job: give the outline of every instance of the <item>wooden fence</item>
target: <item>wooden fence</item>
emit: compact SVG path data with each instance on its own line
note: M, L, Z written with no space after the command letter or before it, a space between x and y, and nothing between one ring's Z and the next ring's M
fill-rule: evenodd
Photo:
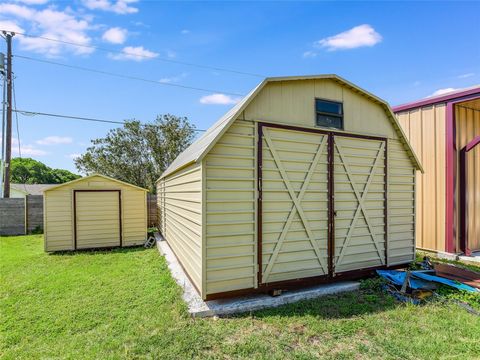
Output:
M29 195L25 198L18 198L0 199L0 235L23 235L35 232L43 232L43 195ZM147 194L148 227L154 227L157 223L157 212L156 195L152 194Z
M157 195L148 193L147 196L147 203L148 223L148 227L155 227L157 224L157 214L158 210L157 205Z

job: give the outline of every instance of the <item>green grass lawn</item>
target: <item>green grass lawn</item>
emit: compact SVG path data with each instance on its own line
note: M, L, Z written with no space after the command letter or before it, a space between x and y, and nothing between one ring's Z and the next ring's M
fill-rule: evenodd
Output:
M43 358L94 359L142 358L169 359L189 358L252 359L311 359L315 358L338 359L427 359L446 358L467 359L480 358L480 317L473 315L456 305L433 303L423 306L414 306L397 303L371 285L358 292L297 303L279 308L231 318L219 319L190 319L181 298L181 292L169 274L165 262L155 249L146 250L142 248L50 255L43 252L42 236L0 237L0 357L7 359Z

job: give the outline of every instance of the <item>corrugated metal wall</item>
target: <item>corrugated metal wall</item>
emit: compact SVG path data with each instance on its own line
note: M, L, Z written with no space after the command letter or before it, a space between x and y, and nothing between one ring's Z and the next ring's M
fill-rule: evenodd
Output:
M446 114L446 107L443 103L409 111L398 114L399 121L424 168L424 174L418 173L417 178L416 207L416 243L418 247L430 250L445 251L445 205L446 189L445 158L446 150L445 146L446 136L445 118Z
M206 203L204 208L206 212L206 294L256 287L257 256L256 243L256 155L255 126L253 122L238 119L227 131L204 159L206 174Z
M480 250L480 145L476 148L468 153L467 162L468 169L467 188L468 223L469 243L470 250ZM471 103L460 104L455 106L456 132L456 141L457 155L459 155L461 149L477 136L480 134L480 100L476 100L476 104ZM460 212L457 210L457 224L460 224L459 220ZM457 181L456 195L458 200L459 189ZM458 231L457 233L457 249L459 244ZM470 107L475 105L478 109ZM459 179L459 173L457 173L457 179Z
M402 264L415 259L415 237L416 231L415 224L418 219L418 214L415 213L415 205L416 199L415 194L418 189L418 182L416 185L416 173L419 173L412 166L411 161L404 149L403 145L399 140L389 139L387 144L388 148L388 172L387 176L388 180L388 220L387 224L388 240L388 265Z
M73 190L96 190L100 189L121 190L122 194L122 238L123 246L129 246L142 244L146 240L147 222L146 192L142 190L97 176L93 176L58 188L44 192L45 251L49 251L70 250L74 249L73 195Z
M193 164L182 169L168 176L157 183L157 189L160 212L160 224L161 232L187 272L195 285L202 293L202 173L202 168L201 164Z

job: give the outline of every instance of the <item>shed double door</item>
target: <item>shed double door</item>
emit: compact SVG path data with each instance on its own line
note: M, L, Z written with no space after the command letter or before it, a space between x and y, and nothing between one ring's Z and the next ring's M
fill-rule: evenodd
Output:
M119 190L74 190L75 228L75 249L81 249L121 246L121 198Z
M258 166L259 180L259 246L258 250L259 264L259 285L263 284L317 277L332 277L339 273L356 269L385 265L385 206L386 202L385 171L385 140L334 135L328 132L300 129L275 125L259 124L259 162Z

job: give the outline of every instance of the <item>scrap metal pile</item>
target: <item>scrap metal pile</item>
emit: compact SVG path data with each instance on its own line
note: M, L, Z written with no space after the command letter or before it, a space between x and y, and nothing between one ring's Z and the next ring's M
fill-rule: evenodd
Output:
M385 290L399 301L419 304L423 301L432 297L438 297L440 288L446 287L460 291L464 291L480 295L480 273L458 267L448 264L432 264L426 256L421 263L416 264L421 269L417 270L377 270L377 274L387 281L384 286Z

